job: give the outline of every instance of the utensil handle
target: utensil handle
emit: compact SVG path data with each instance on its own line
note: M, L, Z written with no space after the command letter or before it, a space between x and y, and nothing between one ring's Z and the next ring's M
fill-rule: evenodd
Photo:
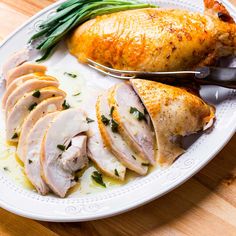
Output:
M195 80L201 84L217 85L220 86L233 89L236 89L236 68L231 67L227 68L215 67L200 67L202 68L197 68L196 71L202 72L199 74L195 74Z

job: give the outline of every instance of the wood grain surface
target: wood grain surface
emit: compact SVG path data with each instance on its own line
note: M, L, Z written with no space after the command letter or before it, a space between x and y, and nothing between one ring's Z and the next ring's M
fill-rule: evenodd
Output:
M180 187L168 194L142 207L120 215L106 219L89 222L77 223L49 223L34 221L17 216L0 208L0 236L35 236L60 235L64 236L97 235L105 236L116 235L184 235L195 235L214 236L221 235L225 236L236 235L236 134L224 149L200 172ZM34 14L55 1L56 0L0 0L0 41ZM232 3L236 4L236 0L231 0Z

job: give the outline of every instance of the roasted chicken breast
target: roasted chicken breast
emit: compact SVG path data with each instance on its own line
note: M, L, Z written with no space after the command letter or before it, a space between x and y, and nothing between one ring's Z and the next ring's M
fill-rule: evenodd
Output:
M31 62L26 62L21 65L8 71L6 78L7 86L8 86L16 79L21 76L26 75L32 73L45 73L47 69L46 66L38 64L30 63Z
M104 145L112 152L121 163L129 169L141 175L147 174L148 168L148 162L145 160L129 146L118 132L118 128L119 124L110 116L111 112L108 102L108 93L103 93L98 99L96 106L96 111L99 129L103 140Z
M79 61L84 62L89 58L100 63L117 69L145 71L170 71L190 69L200 65L205 65L212 64L219 57L225 55L233 54L236 47L236 26L229 14L224 7L224 6L213 0L205 0L206 10L204 14L177 9L150 8L124 11L116 13L99 16L85 23L77 28L68 39L68 43L69 51L78 58Z
M106 174L106 175L123 181L125 178L126 171L126 167L119 161L109 149L109 148L104 145L99 129L97 121L97 119L95 119L95 121L89 124L90 129L88 133L88 142L87 147L88 151L88 155L90 158L102 172Z
M54 80L55 79L40 77L36 79L32 79L25 82L16 88L9 96L6 102L5 109L6 117L7 119L8 115L11 111L19 99L24 96L25 93L31 92L42 88L49 87L54 86L52 87L57 87L59 86L59 82Z
M44 180L42 179L41 174L42 170L40 161L41 151L41 147L43 139L48 128L53 120L59 113L60 112L52 112L54 113L50 113L39 119L33 127L29 132L29 134L27 138L25 147L26 155L24 163L25 171L26 175L30 181L34 186L39 193L43 195L45 195L49 192L49 188Z
M7 120L6 121L6 139L9 141L13 142L17 142L18 140L19 139L14 137L14 134L20 134L21 132L21 128L24 122L24 121L30 113L32 108L37 105L41 102L49 98L61 96L61 97L65 97L66 93L63 91L55 87L48 87L24 94L24 96L18 100L18 101L12 109L8 116Z
M119 125L118 128L119 132L128 145L132 147L136 152L153 165L155 164L155 140L154 133L151 126L150 122L148 122L148 116L144 113L146 113L144 107L141 102L139 98L135 92L130 84L126 83L121 83L111 88L108 97L109 104L112 112L111 116L116 120Z
M23 49L17 52L16 52L8 58L5 62L2 67L2 70L3 78L6 79L8 72L12 69L20 65L30 59L30 51L27 49Z
M24 162L26 154L26 150L25 150L27 139L28 136L30 131L34 126L39 119L50 113L51 113L62 110L62 105L64 101L64 97L60 96L56 97L54 97L46 99L37 105L35 106L31 112L24 121L22 126L20 135L19 136L19 140L17 148L17 154L20 159Z
M13 92L16 88L17 88L22 84L27 81L32 79L36 79L40 77L40 75L36 73L30 73L32 74L28 74L20 77L16 79L7 87L2 99L2 105L5 110L5 108L6 102L8 98Z
M68 157L65 153L67 150L67 155L70 147L74 146L78 146L76 142L72 144L74 138L78 135L88 130L88 125L86 119L86 115L84 111L77 108L70 108L72 109L65 110L61 112L55 118L48 129L43 140L41 148L41 157L42 174L43 178L46 182L52 191L61 197L65 197L66 194L69 188L75 185L76 182L74 177L74 172L82 166L87 165L87 160L83 156L83 146L79 145L82 149L78 150L72 154L72 160L74 156L75 164L76 168L70 168L70 164L68 167ZM70 146L70 141L72 145ZM78 161L75 159L80 159Z
M180 155L185 151L175 141L176 137L189 135L197 132L213 124L215 109L206 103L198 96L188 91L184 88L180 88L156 82L138 79L133 79L131 82L135 90L141 99L147 110L152 120L156 135L158 154L158 162L161 164L170 164Z

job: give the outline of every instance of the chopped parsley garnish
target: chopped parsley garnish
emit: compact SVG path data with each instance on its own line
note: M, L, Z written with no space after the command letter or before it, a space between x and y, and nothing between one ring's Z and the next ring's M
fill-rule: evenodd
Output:
M132 157L135 161L136 159L136 158L133 154Z
M32 95L33 97L38 98L40 97L41 93L39 90L36 90Z
M67 148L63 145L59 144L58 146L57 144L57 148L61 150L61 151L65 151L66 149Z
M142 163L142 166L149 166L149 163Z
M80 92L77 93L72 95L74 96L78 96L82 93Z
M78 182L79 181L79 177L77 176L75 176L74 179L75 182Z
M116 176L120 177L119 176L119 174L116 168L114 171Z
M65 99L62 105L63 109L66 110L70 108L70 106L66 101Z
M28 162L30 164L32 164L33 161L29 159Z
M15 139L19 137L17 133L14 133L14 134L11 139Z
M139 120L139 121L144 120L146 121L146 117L145 117L144 113L140 112L137 108L133 107L130 107L130 113L134 115L135 118Z
M72 73L64 72L64 75L66 75L72 78L77 78L77 75Z
M111 128L112 132L117 133L118 132L118 128L119 124L113 119L111 121Z
M8 167L3 167L4 172L5 171L9 171Z
M93 180L97 183L106 188L106 185L103 180L102 175L102 174L97 171L94 171L91 177L92 177Z
M95 121L96 120L90 119L88 116L86 119L87 123L91 123Z
M105 126L109 125L110 123L112 132L116 133L117 131L118 133L118 128L119 124L113 119L110 120L103 115L101 116L101 120Z
M31 104L28 108L29 111L31 111L39 104L35 103L32 103L34 104Z
M116 107L112 106L110 111L110 115L112 118L113 114L115 108Z
M110 120L103 115L101 116L101 120L106 127L110 122Z

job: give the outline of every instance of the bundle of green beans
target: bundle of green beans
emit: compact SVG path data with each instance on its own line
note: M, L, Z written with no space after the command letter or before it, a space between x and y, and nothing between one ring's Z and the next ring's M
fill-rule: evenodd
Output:
M76 27L80 25L86 21L95 17L99 15L107 14L126 10L151 7L157 7L154 5L145 3L141 3L136 0L73 0L67 0L58 7L55 14L52 17L45 21L39 26L40 28L39 32L33 35L30 40L31 42L37 39L43 39L41 43L37 47L37 49L43 52L43 55L38 61L44 60L48 58L54 48L63 38L66 34Z

